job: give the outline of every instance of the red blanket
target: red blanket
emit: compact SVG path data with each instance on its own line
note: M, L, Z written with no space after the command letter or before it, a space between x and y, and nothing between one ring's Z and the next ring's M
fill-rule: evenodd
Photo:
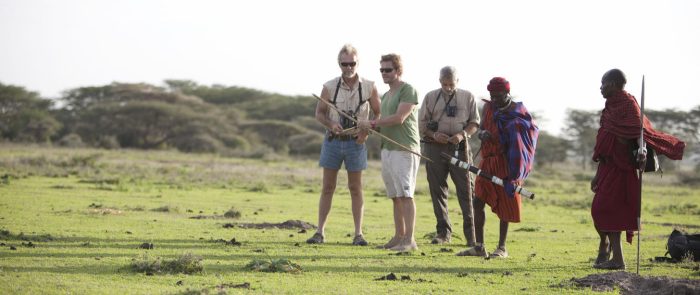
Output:
M627 241L631 243L633 232L638 230L636 219L640 200L640 181L636 173L637 166L633 161L631 144L640 136L640 122L641 112L635 98L623 90L613 96L607 99L605 107L602 113L593 156L593 160L599 163L597 174L597 188L593 202L591 212L596 229L606 232L613 231L627 231ZM665 155L671 159L682 159L685 143L677 138L654 129L646 116L644 122L644 136L645 142L659 153Z

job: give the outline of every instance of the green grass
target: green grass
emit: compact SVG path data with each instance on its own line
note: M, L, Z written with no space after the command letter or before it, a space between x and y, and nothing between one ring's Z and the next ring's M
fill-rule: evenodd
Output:
M0 293L43 294L105 294L138 293L178 294L206 292L214 295L218 292L366 294L389 293L533 294L592 293L572 286L568 279L603 272L590 268L596 253L598 236L593 228L589 209L592 196L588 189L589 172L563 167L553 171L536 171L527 186L538 195L536 200L523 200L523 222L511 225L508 241L509 259L489 260L453 256L467 242L460 236L447 245L430 245L427 236L434 231L434 219L424 169L420 169L417 193L417 229L419 250L409 255L400 255L372 247L388 240L393 232L391 202L385 198L378 163L372 162L364 177L365 209L364 231L370 247L351 247L353 227L345 174L341 173L326 233L326 245L309 245L303 242L314 232L300 233L296 230L224 228L225 223L277 223L289 220L301 220L316 224L321 172L315 160L280 157L262 160L240 159L162 151L114 151L83 149L65 149L3 145L0 149L0 221L0 265ZM697 188L677 185L672 174L666 173L662 179L655 175L646 176L640 272L645 275L700 279L695 263L674 264L650 262L654 256L664 256L666 240L674 225L698 231L700 195ZM171 263L185 257L201 257L202 271L190 275L172 270L153 275L133 269L156 259ZM302 272L274 272L256 271L246 266L256 262L297 264ZM496 216L487 211L486 238L488 251L496 246L498 226ZM624 250L629 272L635 269L636 245L624 244ZM452 198L449 205L454 228L462 228L457 200ZM375 280L390 274L410 276L410 280ZM232 207L241 214L238 219L222 218ZM142 243L153 243L154 249L139 249ZM241 245L223 243L233 238ZM191 219L196 216L222 217Z

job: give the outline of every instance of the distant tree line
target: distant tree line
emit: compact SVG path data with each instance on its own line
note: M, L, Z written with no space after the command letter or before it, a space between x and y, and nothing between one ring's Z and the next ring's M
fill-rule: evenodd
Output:
M316 100L309 96L288 96L241 87L217 85L207 86L188 80L166 80L163 86L117 83L102 86L74 88L66 91L56 100L44 99L36 93L19 86L0 84L0 141L49 143L61 146L77 147L84 146L105 148L176 149L186 152L205 152L233 156L262 157L271 153L300 156L318 156L323 139L324 129L314 118ZM599 111L569 110L561 138L541 129L537 150L536 162L537 166L550 165L571 159L579 162L582 169L590 169L592 152L599 123ZM700 104L689 111L670 109L645 111L657 129L676 135L687 142L686 157L700 154ZM379 158L379 138L371 136L368 142L370 158ZM478 149L478 140L471 140L474 150ZM662 161L666 169L674 169L673 165Z

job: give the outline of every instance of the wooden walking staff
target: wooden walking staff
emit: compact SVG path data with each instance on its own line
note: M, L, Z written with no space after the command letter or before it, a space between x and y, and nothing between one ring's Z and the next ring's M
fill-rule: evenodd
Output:
M636 274L639 275L640 256L641 228L642 189L642 177L645 169L645 160L639 163L639 178L640 188L639 203L637 213L637 224L638 228L637 235L637 257ZM641 97L640 109L641 113L641 117L640 121L641 125L640 132L640 145L639 145L642 149L646 150L646 144L644 141L644 108L645 86L645 78L643 74L642 84Z
M433 162L431 159L426 157L421 154L416 152L384 135L369 128L370 134L375 134L400 147L406 151L418 156L428 161ZM315 94L312 94L316 99L326 104L332 109L337 112L341 115L350 120L356 124L359 122L354 118L339 110L334 105L327 101L321 98Z

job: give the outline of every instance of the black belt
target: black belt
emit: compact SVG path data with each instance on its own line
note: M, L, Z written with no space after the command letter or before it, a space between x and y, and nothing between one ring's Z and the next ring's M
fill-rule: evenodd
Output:
M337 140L341 141L345 141L356 140L357 138L357 136L353 135L339 135L329 134L327 138L328 141Z

